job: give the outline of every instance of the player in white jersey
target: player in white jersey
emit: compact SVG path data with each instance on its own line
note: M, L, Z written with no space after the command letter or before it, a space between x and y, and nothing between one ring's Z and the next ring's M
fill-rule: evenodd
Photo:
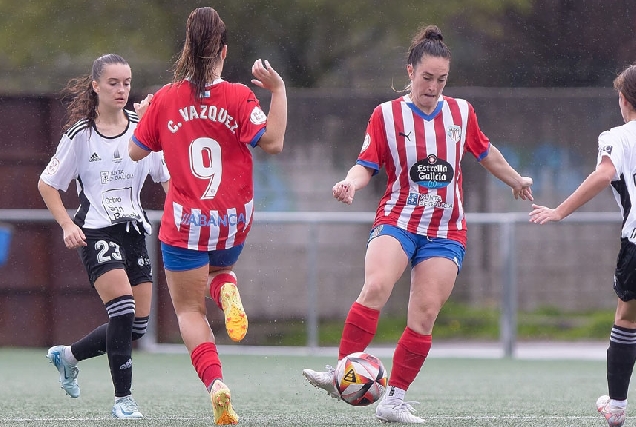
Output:
M148 176L166 188L170 178L161 153L155 153L142 162L135 162L128 156L128 142L139 120L137 114L124 109L128 101L131 83L131 68L123 58L114 54L106 54L94 61L91 75L70 81L65 91L72 97L68 110L69 116L64 133L54 155L40 177L38 188L48 208L62 229L66 248L78 250L87 272L89 279L105 306L110 321L69 346L56 345L48 350L47 357L58 369L63 389L73 398L79 397L80 389L77 383L78 362L107 353L115 395L112 415L116 418L143 418L131 394L132 372L132 342L144 336L149 319L152 290L152 277L150 261L145 242L145 236L151 233L151 228L140 202L140 194L144 182ZM80 205L73 218L69 216L58 191L66 191L72 179L76 181ZM146 110L137 108L140 115Z
M428 26L417 34L410 47L407 68L410 81L409 94L376 107L369 122L364 142L356 164L349 171L346 178L333 186L333 195L339 201L351 204L356 191L366 186L382 166L386 169L388 180L386 190L379 204L366 251L364 284L361 293L350 309L343 330L339 348L339 360L352 353L364 351L375 335L381 309L386 303L396 282L411 262L411 285L407 313L407 325L396 347L387 391L376 408L376 417L383 422L423 423L424 419L413 414L414 409L405 399L405 393L420 371L431 347L434 322L452 290L465 254L466 228L463 209L461 160L464 153L469 152L493 175L511 187L514 198L532 199L530 178L520 176L506 161L479 128L474 110L467 101L443 96L442 92L448 77L451 55L437 26ZM304 370L303 374L314 385L326 390L334 397L338 397L333 382L333 369L329 365L327 371Z
M617 91L620 110L625 124L601 133L598 138L598 154L596 168L571 195L557 207L553 209L533 204L533 209L530 213L530 221L539 224L562 220L582 206L610 185L623 218L620 248L613 280L613 286L617 297L617 307L607 352L607 371L608 395L601 396L597 401L597 410L605 417L610 427L619 427L624 424L629 384L636 359L636 211L632 208L636 197L636 65L631 65L621 72L614 81L614 87Z

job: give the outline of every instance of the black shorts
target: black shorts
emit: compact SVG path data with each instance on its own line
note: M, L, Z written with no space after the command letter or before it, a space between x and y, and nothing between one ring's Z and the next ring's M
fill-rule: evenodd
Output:
M636 299L636 245L628 240L627 238L621 238L621 247L618 256L617 265L614 276L614 289L618 297L625 302Z
M132 286L147 282L152 282L152 272L150 260L146 246L146 234L140 223L137 227L123 223L100 229L83 229L86 239L87 246L78 248L79 254L88 274L91 285L94 286L95 281L103 274L114 269L124 269Z

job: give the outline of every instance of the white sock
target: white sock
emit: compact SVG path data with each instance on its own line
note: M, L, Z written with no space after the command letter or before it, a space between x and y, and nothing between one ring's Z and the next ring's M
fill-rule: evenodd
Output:
M404 399L406 391L397 387L391 386L389 386L385 393L384 400L388 402L400 401L404 401Z
M62 355L65 360L69 363L74 365L78 363L78 362L72 353L71 348L71 346L64 346L63 355Z
M627 405L627 400L621 401L610 399L610 405L611 407L625 409Z

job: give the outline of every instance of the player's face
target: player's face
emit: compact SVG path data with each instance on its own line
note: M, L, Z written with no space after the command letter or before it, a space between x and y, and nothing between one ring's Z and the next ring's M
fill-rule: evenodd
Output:
M131 85L131 70L129 65L125 64L110 64L105 66L98 81L93 81L93 88L98 95L100 108L119 109L123 109L128 101Z
M450 60L446 58L436 57L424 55L418 63L414 65L407 65L407 70L411 83L411 97L416 106L428 114L432 113L436 107L438 99L442 92L446 84L449 72L450 64Z

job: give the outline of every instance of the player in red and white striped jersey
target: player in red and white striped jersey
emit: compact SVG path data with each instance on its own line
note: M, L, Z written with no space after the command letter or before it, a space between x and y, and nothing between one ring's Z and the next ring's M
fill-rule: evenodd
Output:
M285 83L267 61L257 60L253 66L254 84L271 92L269 116L263 112L255 95L248 87L223 80L221 74L227 50L225 25L215 10L209 7L194 9L188 18L185 44L175 68L174 82L161 89L150 99L148 109L130 141L129 152L132 159L139 160L153 151L164 150L167 167L172 177L159 235L168 285L184 342L190 353L193 366L210 393L216 424L237 424L238 418L230 403L230 391L222 381L221 365L212 333L206 317L205 296L212 297L224 312L227 332L233 341L241 341L247 331L247 320L232 269L240 254L251 225L253 206L252 148L259 147L269 154L277 154L282 150L287 117Z
M351 353L364 351L375 335L380 312L387 301L395 284L410 262L412 269L407 324L395 350L388 390L376 408L376 418L386 422L423 423L423 419L414 415L412 406L404 401L405 392L418 374L429 352L435 319L452 290L465 253L466 227L463 206L461 163L464 153L468 151L492 174L511 187L515 198L532 200L531 179L518 175L480 129L473 108L467 101L443 96L442 91L448 78L451 55L437 26L428 26L415 37L410 48L407 69L410 82L409 93L399 98L379 105L372 113L357 164L350 169L346 177L332 188L335 199L348 204L352 203L356 191L366 186L381 168L385 168L388 178L387 187L378 207L373 228L370 234L365 261L365 279L363 289L349 311L344 327L339 349L339 360ZM334 395L334 387L329 381L331 369L321 373L306 368L303 373L311 383Z

